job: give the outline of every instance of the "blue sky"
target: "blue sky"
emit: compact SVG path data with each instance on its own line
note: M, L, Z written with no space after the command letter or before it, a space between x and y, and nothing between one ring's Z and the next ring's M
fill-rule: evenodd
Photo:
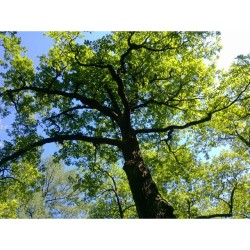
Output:
M222 32L222 42L223 48L220 54L220 58L218 64L219 67L228 68L232 62L234 58L240 54L246 54L250 53L250 30L239 30L235 31L225 30L223 31Z

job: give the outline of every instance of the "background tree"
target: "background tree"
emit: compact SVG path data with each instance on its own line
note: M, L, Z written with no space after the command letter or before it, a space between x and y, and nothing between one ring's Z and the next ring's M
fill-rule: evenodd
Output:
M1 203L0 218L31 218L35 219L44 218L133 218L137 217L131 194L123 172L118 166L112 166L112 174L110 173L111 169L107 169L100 168L101 165L97 163L86 172L82 166L77 172L77 169L66 170L64 165L51 157L40 162L38 168L35 164L32 169L36 174L31 176L32 172L19 166L18 171L14 174L16 175L1 177L1 193L0 197ZM24 172L27 178L23 178L22 172ZM100 181L96 183L97 176L99 176Z
M39 178L39 173L37 167L36 162L32 162L35 164L21 160L17 163L12 163L8 165L8 167L1 168L0 175L0 218L14 218L18 217L16 210L22 205L20 204L26 203L33 199L32 192L31 190L34 189Z
M96 189L94 193L88 192L89 208L88 214L88 218L121 218L119 219L128 218L138 218L135 207L134 203L126 178L125 174L120 167L116 166L111 166L111 168L99 169L95 169L92 175L97 173L101 174L102 178L102 184ZM91 182L87 183L88 179L86 177L82 179L85 185L81 182L80 187L81 190L86 192L86 190L93 190L94 185ZM92 182L97 179L93 178ZM79 189L79 186L76 187Z
M3 64L6 70L1 74L4 81L0 90L0 94L3 104L0 111L3 117L9 114L11 106L15 108L15 119L9 134L13 141L5 142L0 157L0 165L4 168L11 162L20 161L24 156L28 159L39 155L39 147L47 143L55 142L61 145L59 155L68 164L89 166L95 157L96 148L100 149L101 156L114 164L123 165L139 218L175 218L173 205L166 201L159 191L159 184L153 180L150 171L154 169L145 159L148 150L153 150L157 147L163 153L167 146L168 154L163 166L159 159L156 163L163 171L165 164L169 165L170 157L174 157L177 163L172 166L172 173L179 172L182 179L186 182L185 189L189 189L193 184L191 179L185 173L187 169L187 161L195 159L200 150L196 137L202 138L202 144L210 144L210 139L205 133L209 128L208 122L225 111L234 108L240 101L249 99L249 74L245 67L239 67L237 75L232 69L228 74L223 74L216 69L216 60L220 49L219 34L215 32L114 32L94 41L83 40L79 32L48 32L49 36L56 42L46 55L41 56L39 66L35 72L32 61L25 55L25 50L20 44L20 40L14 36L0 35L4 51ZM183 151L194 156L179 155L178 150L183 146L187 149ZM102 177L98 175L94 179L100 183ZM113 181L113 194L116 189ZM109 172L111 182L113 174ZM103 170L102 175L108 175Z
M245 218L249 218L250 212L250 205L249 200L250 196L249 187L249 155L240 155L236 153L231 152L223 151L220 156L214 158L212 162L207 166L208 170L207 194L210 198L211 205L207 207L206 211L207 217L214 217L219 216L223 217Z
M82 218L86 217L87 205L84 201L84 194L79 191L74 189L74 185L76 176L76 169L66 170L64 165L61 162L57 163L53 161L53 158L48 158L50 159L43 160L39 168L40 177L36 182L34 186L31 190L31 198L20 204L16 211L18 217L21 218Z

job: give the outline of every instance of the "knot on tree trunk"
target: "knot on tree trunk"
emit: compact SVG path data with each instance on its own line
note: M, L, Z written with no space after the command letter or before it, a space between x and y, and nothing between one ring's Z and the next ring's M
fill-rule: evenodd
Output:
M173 212L174 212L174 210L172 206L168 204L168 202L161 197L160 198L156 198L156 201L154 207L155 205L156 212L155 210L156 216L156 218L176 218L176 217Z

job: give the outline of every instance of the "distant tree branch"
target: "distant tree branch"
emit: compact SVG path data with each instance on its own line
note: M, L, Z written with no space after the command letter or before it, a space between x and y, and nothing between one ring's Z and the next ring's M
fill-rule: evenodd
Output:
M245 218L250 219L250 214L247 214L247 212L243 212L242 214L244 217L242 218Z
M243 89L237 96L235 99L228 104L221 108L217 109L216 109L211 113L214 113L219 112L228 108L238 101L242 95L247 89L250 85L250 80Z
M228 217L232 217L232 214L228 213L229 214L216 214L204 216L199 216L195 218L197 219L209 219L221 217L227 218Z
M104 190L101 194L105 194L103 193L111 191L114 192L116 199L116 200L118 207L121 220L123 217L124 219L124 213L122 207L122 206L118 192L118 191L115 179L109 172L105 170L100 170L103 172L108 175L108 176L112 181L113 185L112 185L113 187L109 189Z
M214 198L215 198L222 201L226 204L228 204L226 205L230 207L230 203L224 199L219 196L214 196Z
M165 141L167 145L169 150L173 155L176 161L179 165L181 164L178 159L175 153L171 148L171 147L167 140ZM168 140L171 140L169 137Z
M133 49L131 46L129 46L129 48L128 47L127 51L122 54L120 58L121 71L124 72L126 71L125 66L125 58L130 54ZM130 42L132 37L134 34L134 32L131 32L130 35L127 40L128 44L128 45L132 44Z
M227 205L229 209L229 213L227 214L220 214L216 215L202 216L196 218L201 218L205 217L206 218L223 217L232 217L233 215L233 211L234 195L237 188L237 183L236 186L234 186L231 192L230 197L230 201L227 201L222 198L219 196L215 197L216 199L221 200L226 204L227 204Z
M123 209L123 212L124 214L126 210L130 209L130 208L135 206L135 204L131 204L133 205L130 205L126 207Z
M234 199L234 195L236 190L236 186L234 186L231 192L230 199L230 207L229 205L230 212L228 213L232 214L233 212Z

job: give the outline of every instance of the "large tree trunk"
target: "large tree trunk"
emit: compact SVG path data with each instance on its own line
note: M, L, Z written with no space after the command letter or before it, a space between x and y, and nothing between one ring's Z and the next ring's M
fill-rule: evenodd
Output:
M139 218L176 218L173 212L173 208L161 196L154 181L153 180L148 167L145 164L141 155L139 145L135 133L131 130L125 132L128 132L123 134L123 142L124 140L123 152L125 163L123 168L126 173L135 203Z

